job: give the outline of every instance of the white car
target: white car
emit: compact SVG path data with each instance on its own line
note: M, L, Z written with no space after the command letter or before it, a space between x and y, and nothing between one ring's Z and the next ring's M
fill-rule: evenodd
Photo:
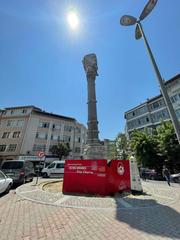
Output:
M180 173L175 173L177 174L173 174L170 176L172 181L176 183L180 183Z
M64 174L64 169L65 161L63 160L59 160L61 161L55 161L51 163L48 167L42 169L41 173L43 177L59 177Z
M12 179L7 176L0 170L0 194L5 192L8 193L13 183L13 179Z

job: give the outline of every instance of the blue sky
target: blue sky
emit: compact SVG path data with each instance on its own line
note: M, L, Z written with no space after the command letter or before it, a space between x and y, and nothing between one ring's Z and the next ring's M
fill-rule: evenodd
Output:
M86 125L87 119L87 84L82 62L84 55L91 53L96 53L98 61L99 75L96 80L96 86L97 106L100 136L101 139L107 138L114 139L118 133L124 131L125 123L124 112L160 93L157 81L145 48L143 40L136 41L134 37L134 27L122 27L119 23L120 16L128 14L138 17L147 0L73 0L0 0L0 77L1 83L0 108L25 105L34 105L46 111L75 118L80 122ZM180 0L159 0L154 10L143 22L144 30L147 36L163 78L167 80L180 72L180 27ZM67 13L72 8L77 10L80 23L78 30L72 32L67 23Z

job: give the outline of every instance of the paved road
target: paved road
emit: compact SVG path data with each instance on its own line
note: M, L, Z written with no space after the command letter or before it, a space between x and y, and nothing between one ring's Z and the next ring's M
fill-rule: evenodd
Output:
M5 240L30 240L43 239L54 240L59 239L65 240L98 239L102 240L107 239L139 239L180 239L180 187L175 184L170 188L165 182L143 182L143 186L147 194L141 197L129 198L129 203L127 198L122 200L124 201L124 208L114 208L114 207L106 209L87 208L76 208L76 202L70 207L54 206L42 204L30 201L19 196L18 196L13 189L9 194L5 195L0 198L0 239ZM72 197L71 202L74 201Z

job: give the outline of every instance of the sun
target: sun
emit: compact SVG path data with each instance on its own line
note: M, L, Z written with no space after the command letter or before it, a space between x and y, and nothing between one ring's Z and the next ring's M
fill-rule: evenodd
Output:
M69 25L72 30L74 30L78 29L79 25L79 19L78 14L74 11L71 10L67 15L67 20Z

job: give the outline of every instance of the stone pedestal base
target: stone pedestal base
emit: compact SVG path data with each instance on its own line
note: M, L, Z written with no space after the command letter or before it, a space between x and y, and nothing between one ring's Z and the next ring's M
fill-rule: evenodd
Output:
M86 159L106 159L106 151L104 145L103 145L100 143L88 143L90 144L86 144L84 151L83 158Z

